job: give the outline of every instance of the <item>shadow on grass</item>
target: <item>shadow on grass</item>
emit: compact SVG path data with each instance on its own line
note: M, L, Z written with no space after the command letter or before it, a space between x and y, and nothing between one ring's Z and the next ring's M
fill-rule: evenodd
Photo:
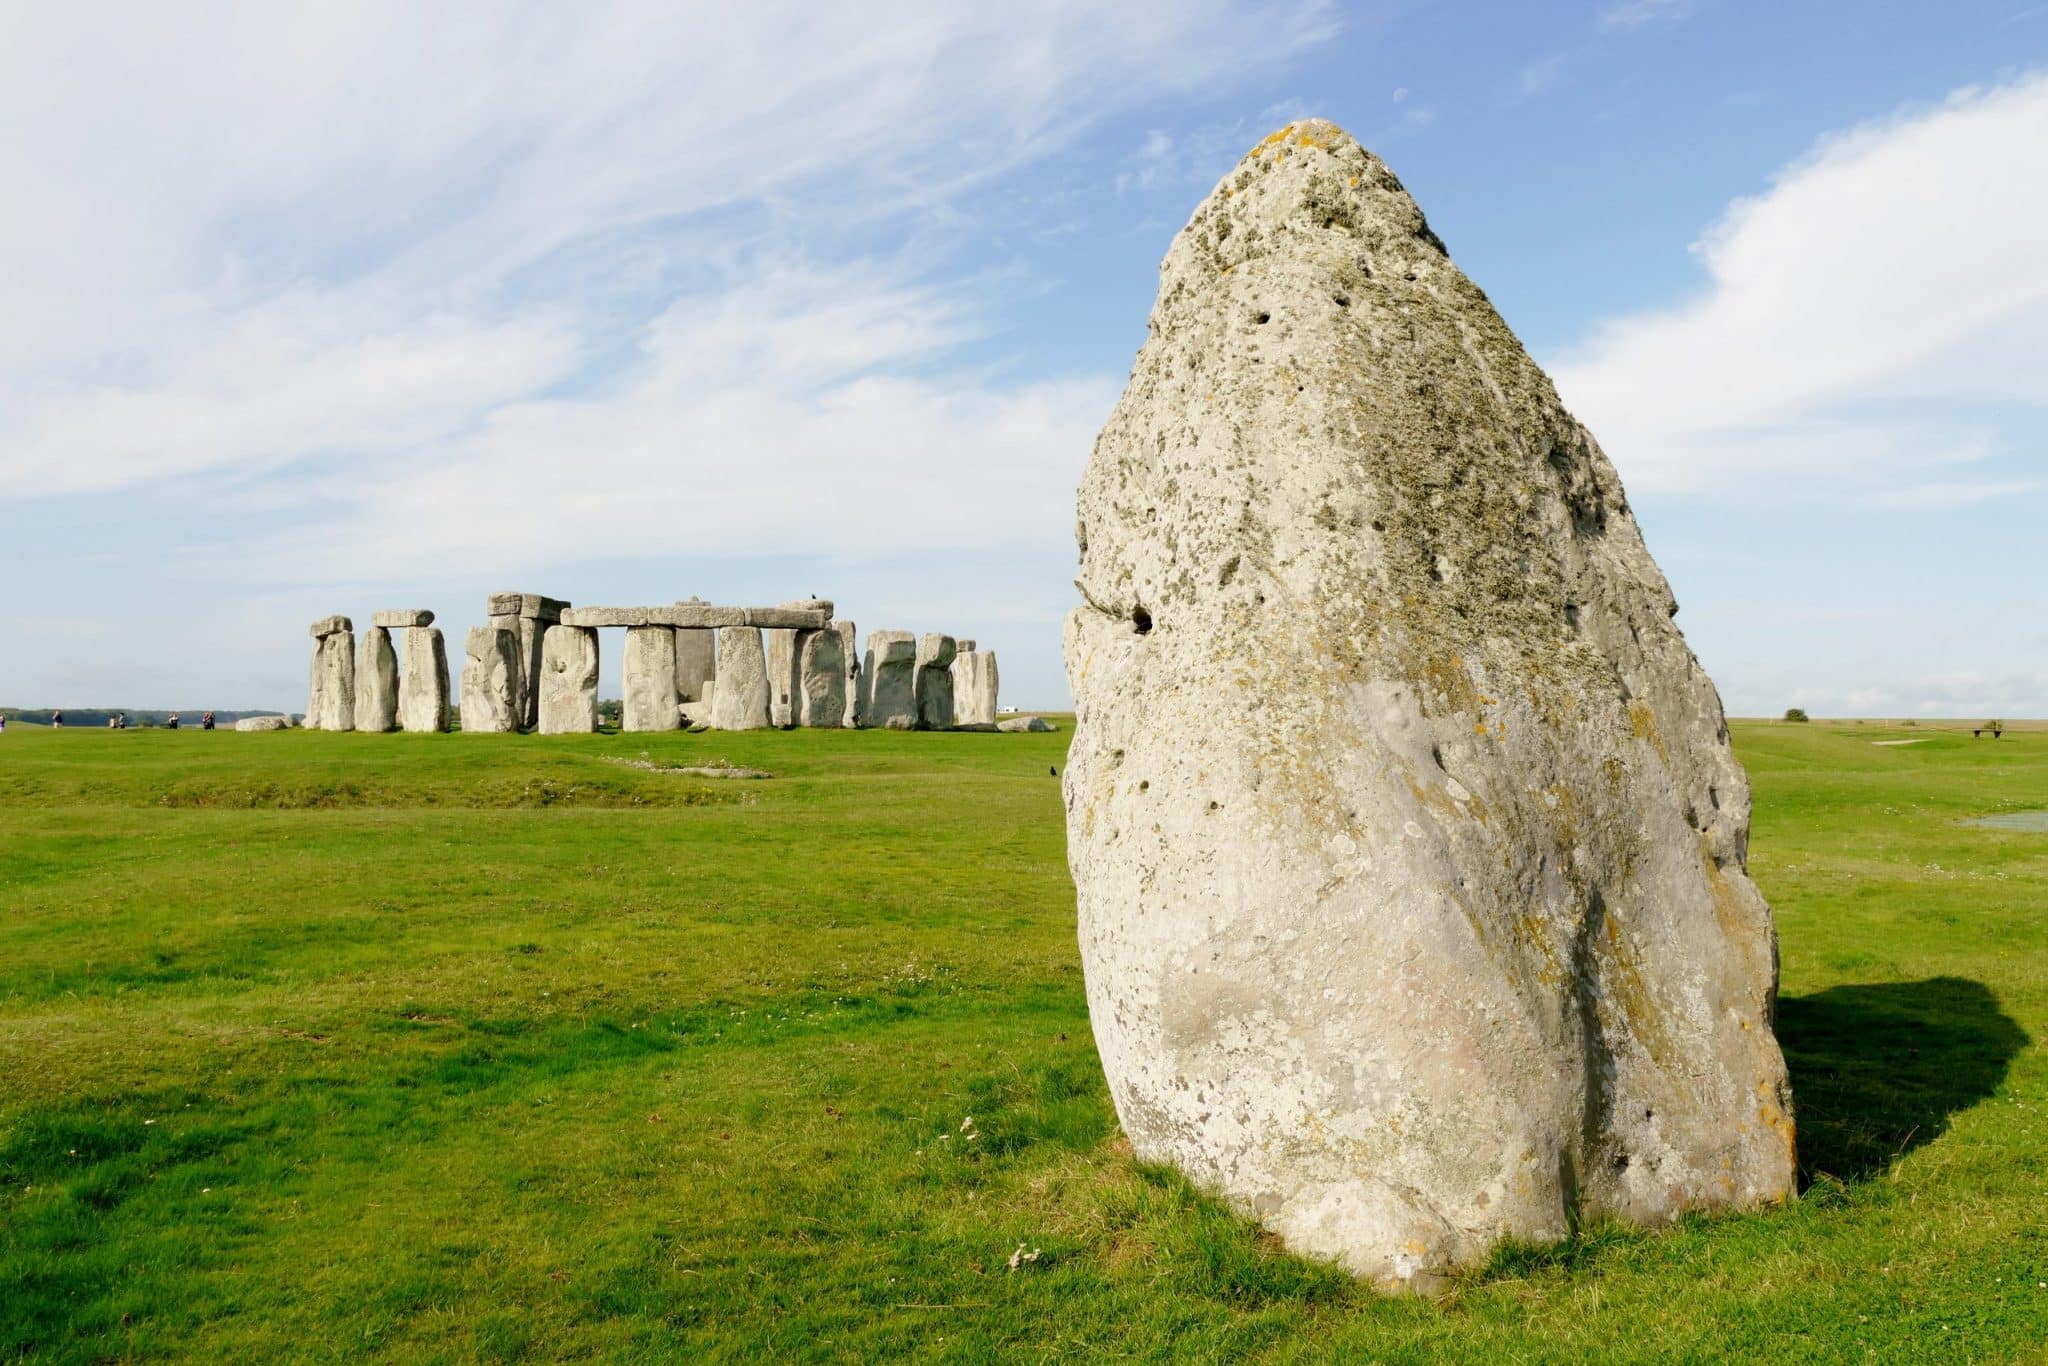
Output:
M1956 976L1909 982L1841 986L1803 997L1780 998L1776 1030L1789 1066L1798 1125L1802 1187L1823 1174L1851 1182L1881 1173L1898 1157L1944 1133L1951 1116L1992 1095L2029 1038L1982 983Z

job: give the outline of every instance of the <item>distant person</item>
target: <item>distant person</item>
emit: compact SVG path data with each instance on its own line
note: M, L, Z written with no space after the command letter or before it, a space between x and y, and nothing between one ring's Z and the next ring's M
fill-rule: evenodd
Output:
M7 719L4 715L0 715L0 735L5 733Z
M49 724L53 728L61 728L64 726L63 715L61 711L52 711Z
M216 723L215 713L207 711L202 714L201 726L203 731L211 731L215 729Z
M180 726L180 718L176 713L172 713L166 718L165 727L170 730L177 730Z

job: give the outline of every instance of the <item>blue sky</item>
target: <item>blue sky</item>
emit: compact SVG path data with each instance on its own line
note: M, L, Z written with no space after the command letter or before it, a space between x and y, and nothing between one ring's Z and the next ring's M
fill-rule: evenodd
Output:
M1007 702L1064 705L1058 623L1072 601L1072 493L1091 441L1129 371L1170 234L1251 143L1296 116L1331 117L1385 157L1614 459L1683 608L1679 620L1735 714L2048 715L2048 176L2048 4L1755 4L1718 0L1597 0L1582 4L1121 4L682 7L663 2L435 7L367 1L300 14L285 6L18 15L0 59L0 254L0 704L303 708L307 621L330 612L432 606L456 639L496 588L596 603L833 597L861 629L953 630L999 650Z

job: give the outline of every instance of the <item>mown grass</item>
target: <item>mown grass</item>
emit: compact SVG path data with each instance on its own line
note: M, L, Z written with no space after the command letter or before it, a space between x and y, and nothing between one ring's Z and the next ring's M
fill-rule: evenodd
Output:
M1295 1258L1170 1173L1136 1164L1119 1138L1087 1028L1055 778L1067 736L792 733L570 739L10 730L0 741L0 1354L30 1359L1077 1358L1305 1360L2038 1359L2048 1321L2048 836L1963 828L1966 816L2048 805L2048 734L1877 747L1913 731L1745 726L1736 734L1757 786L1753 868L1780 912L1785 964L1781 1032L1794 1068L1807 1192L1792 1208L1647 1232L1597 1227L1556 1248L1508 1248L1447 1303L1378 1300L1327 1267ZM695 778L619 762L730 763L776 774L758 782Z

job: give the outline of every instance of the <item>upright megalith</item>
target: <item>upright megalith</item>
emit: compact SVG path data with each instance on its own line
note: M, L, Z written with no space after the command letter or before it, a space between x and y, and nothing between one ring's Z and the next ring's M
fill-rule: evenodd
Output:
M666 624L627 628L622 666L623 705L621 729L631 732L671 731L680 727L676 682L676 630Z
M357 731L383 733L397 730L398 664L389 629L380 624L372 626L362 639L356 673L354 726ZM385 615L379 612L373 620Z
M974 641L960 641L961 648L952 666L956 716L960 724L994 724L998 709L998 675L995 652L976 650Z
M414 626L404 630L398 694L398 708L401 727L405 732L432 733L447 731L450 695L448 662L442 632L438 627Z
M545 627L538 690L537 730L542 734L593 734L598 728L599 641L597 629L557 624Z
M798 632L796 640L799 681L793 717L794 724L810 728L838 728L845 724L847 677L844 652L844 637L836 629Z
M763 631L765 660L770 693L770 712L772 725L785 727L800 724L802 680L800 629L777 628ZM828 599L800 599L781 603L777 610L819 612L828 619L835 605Z
M309 695L306 728L347 731L355 728L355 643L351 620L344 616L329 616L313 623L310 629L314 642L309 672Z
M771 725L769 683L761 629L749 626L727 626L718 631L717 677L712 699L711 726L721 730L746 730L766 728Z
M840 647L845 678L842 725L849 729L864 725L862 693L863 678L856 626L853 622L835 619L829 626L840 638Z
M708 702L710 685L716 677L716 633L714 629L698 627L677 627L676 632L676 686L679 702L687 706ZM694 597L676 606L707 606Z
M1079 491L1080 596L1065 639L1078 720L1064 779L1090 1014L1116 1109L1139 1158L1174 1164L1306 1253L1331 1256L1385 1288L1435 1290L1505 1239L1554 1240L1582 1222L1664 1222L1691 1208L1758 1206L1790 1195L1795 1173L1786 1071L1772 1032L1776 976L1773 919L1745 870L1749 794L1714 690L1687 647L1612 467L1481 293L1459 272L1391 171L1333 125L1316 120L1286 127L1247 154L1175 239L1130 384L1098 440Z
M904 631L876 631L870 633L863 668L863 685L865 700L863 724L870 727L908 730L916 727L918 714L915 687L915 677L918 649L916 636Z
M465 660L460 677L460 714L464 733L510 733L520 729L519 692L521 665L518 627L491 624L469 628L465 641Z
M541 595L506 591L492 594L487 599L487 613L491 624L515 632L518 669L515 704L521 726L536 726L538 722L539 694L538 686L544 634L548 626L558 623L570 603Z
M915 658L914 687L917 728L942 731L955 723L955 702L951 669L957 653L957 642L950 635L927 633L918 639Z

